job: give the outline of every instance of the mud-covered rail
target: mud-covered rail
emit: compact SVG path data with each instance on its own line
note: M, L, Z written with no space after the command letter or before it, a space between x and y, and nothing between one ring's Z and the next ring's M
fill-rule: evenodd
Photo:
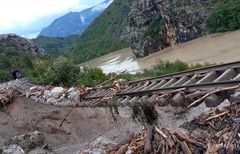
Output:
M230 88L230 90L222 90L218 91L211 96L212 98L208 98L210 102L218 102L224 99L229 97L238 87L236 87L240 82L240 61L224 64L198 69L182 72L151 78L130 82L123 83L119 82L115 82L111 85L78 90L76 89L75 93L69 91L60 99L55 98L55 99L44 97L36 97L39 101L44 102L48 104L52 104L62 106L71 106L75 105L77 107L106 107L107 103L111 102L118 106L138 106L153 105L157 104L163 106L169 104L177 106L180 105L189 106L189 104L205 94L213 91L217 88L235 87L236 88ZM23 82L18 85L15 85L22 93L27 92L32 85L27 82ZM42 92L41 95L42 96L44 92Z

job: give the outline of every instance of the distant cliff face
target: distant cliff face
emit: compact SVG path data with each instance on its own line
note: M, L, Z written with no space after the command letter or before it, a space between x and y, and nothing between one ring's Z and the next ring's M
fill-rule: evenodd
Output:
M132 50L135 56L140 58L161 50L166 47L174 44L186 42L193 39L207 34L206 23L207 18L213 7L217 2L223 2L227 0L161 0L135 0L131 7L131 11L129 14L129 37Z
M84 10L80 12L70 12L63 16L55 20L47 27L43 29L42 30L39 35L39 36L44 35L42 36L57 37L64 37L69 36L75 34L80 34L91 24L93 20L101 14L112 1L113 0L105 0L104 2L98 5Z
M0 47L3 48L9 49L18 52L22 52L30 54L34 56L46 56L46 53L44 49L40 48L39 48L30 40L26 38L21 37L15 34L4 34L0 35Z

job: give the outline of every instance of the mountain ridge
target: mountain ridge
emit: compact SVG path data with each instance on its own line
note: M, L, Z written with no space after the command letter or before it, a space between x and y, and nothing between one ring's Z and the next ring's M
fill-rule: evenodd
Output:
M105 0L105 1L97 5L86 9L79 12L70 12L56 19L48 26L42 29L38 36L44 35L42 36L57 37L64 37L76 34L80 34L88 27L90 23L104 11L108 5L110 5L113 0Z

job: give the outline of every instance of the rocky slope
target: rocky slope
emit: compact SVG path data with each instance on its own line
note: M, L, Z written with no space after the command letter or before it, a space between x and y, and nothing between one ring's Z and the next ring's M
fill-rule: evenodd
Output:
M46 53L44 49L40 48L39 48L30 40L26 38L21 37L15 34L4 34L0 35L0 46L1 48L5 48L13 51L22 52L30 54L34 56L46 56Z
M142 0L140 1L134 1L131 7L131 11L129 14L129 34L131 47L133 52L136 57L143 57L160 50L168 46L180 43L186 42L193 39L207 34L206 22L207 18L213 7L217 2L223 2L227 0L212 0L206 1L198 0L194 1L190 0L154 0L156 1L148 0Z
M39 35L40 37L40 35L52 37L63 37L75 34L81 34L91 23L95 18L99 16L112 1L113 0L105 0L105 1L98 5L84 10L80 12L70 12L63 16L55 20L47 27L43 29L42 30Z

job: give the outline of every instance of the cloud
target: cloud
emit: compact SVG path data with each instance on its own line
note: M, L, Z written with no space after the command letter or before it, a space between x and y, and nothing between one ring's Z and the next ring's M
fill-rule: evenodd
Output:
M91 7L104 0L87 0L89 1L83 0L0 0L0 20L1 18L0 27L0 34L9 33L15 33L21 36L33 36L34 33L37 37L37 32L40 32L44 28L48 26L55 19L71 11L75 11L79 12L84 9Z

